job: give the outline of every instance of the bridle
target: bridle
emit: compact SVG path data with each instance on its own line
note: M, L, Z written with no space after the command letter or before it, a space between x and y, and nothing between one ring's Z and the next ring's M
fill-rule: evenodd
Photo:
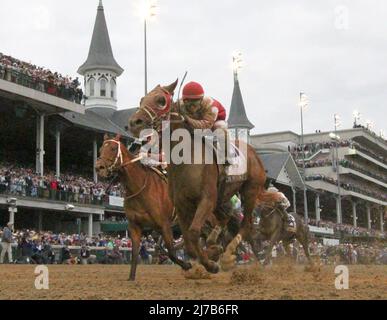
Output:
M164 109L160 110L156 110L148 105L146 105L140 106L136 113L140 112L142 110L145 112L150 121L147 123L150 125L158 132L162 131L161 130L162 121L167 120L169 120L170 116L170 112L172 103L172 95L166 90L162 88L161 89L165 95L164 96L166 99L166 105Z
M108 173L111 174L116 170L122 169L123 168L131 164L135 163L139 161L143 158L143 156L139 156L131 160L124 163L123 161L123 157L121 147L121 142L113 139L109 140L105 140L104 144L107 142L112 142L117 144L118 145L118 149L117 154L115 158L115 160L113 164L107 168ZM140 190L134 194L129 196L125 197L126 200L131 199L137 196L146 188L148 180L149 172L150 171L147 171L144 183ZM118 161L120 161L120 163L117 167ZM109 186L108 190L111 187Z
M107 168L108 173L110 174L114 172L114 171L122 168L128 165L132 164L141 160L142 158L142 156L137 157L131 160L124 163L123 160L123 156L121 148L121 142L117 141L118 140L110 139L112 140L107 140L103 143L105 144L107 142L112 142L117 144L118 146L118 150L114 161L113 164L108 167ZM119 165L118 163L119 161Z

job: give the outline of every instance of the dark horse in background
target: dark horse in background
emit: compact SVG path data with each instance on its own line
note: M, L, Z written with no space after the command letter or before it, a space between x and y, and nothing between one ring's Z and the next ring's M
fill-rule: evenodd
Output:
M300 216L294 213L289 213L295 218L296 226L295 232L287 231L287 223L284 221L280 212L281 209L274 203L270 205L262 204L257 208L260 214L260 219L258 227L258 233L257 240L259 249L263 249L263 241L269 241L269 244L266 249L265 256L265 264L271 263L270 262L273 247L277 242L282 241L286 252L291 257L290 244L296 239L302 244L305 255L310 263L312 263L310 256L309 247L310 234L308 227Z
M135 280L136 271L142 233L145 228L154 230L158 232L162 235L169 258L180 266L185 270L189 269L192 265L177 258L173 244L172 224L174 219L174 208L172 202L169 197L167 181L152 169L141 164L139 158L132 155L120 140L120 135L112 139L105 135L103 144L100 150L100 156L96 163L96 168L98 175L104 178L110 177L114 173L118 173L120 181L126 192L124 204L124 210L129 222L129 230L132 241L132 257L130 275L129 280Z
M195 150L192 136L190 135L191 148L190 163L175 164L172 160L168 167L168 174L169 194L175 206L186 249L191 258L198 258L200 263L205 267L208 272L215 273L219 272L219 267L206 250L201 246L199 241L202 228L209 215L214 214L222 227L226 226L228 219L227 215L223 213L219 204L227 203L234 194L239 193L244 211L244 217L238 234L225 250L227 254L235 248L235 242L239 243L242 239L247 241L251 244L255 244L252 212L258 202L275 201L276 195L265 191L266 174L262 162L252 147L241 141L235 141L236 145L247 151L245 157L247 164L246 178L242 181L231 182L225 183L225 166L217 163L212 149L210 150L213 160L211 164L205 162L202 156L201 163L195 162ZM141 99L139 110L129 119L129 129L138 138L142 130L153 129L160 133L162 120L170 120L170 137L176 129L188 129L183 115L179 113L178 105L172 101L174 92L177 85L177 81L170 85L163 87L159 85ZM205 155L210 147L202 140L201 145L201 155ZM171 155L173 148L180 142L170 139L170 150L163 150Z

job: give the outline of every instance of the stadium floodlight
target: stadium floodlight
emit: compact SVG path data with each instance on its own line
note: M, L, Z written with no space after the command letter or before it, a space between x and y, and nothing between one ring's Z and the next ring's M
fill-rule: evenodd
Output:
M384 139L385 139L385 131L384 130L380 130L380 137Z
M305 154L304 133L304 129L303 110L307 108L309 104L309 100L307 96L304 92L300 92L299 103L300 110L301 128L301 139L302 157L303 171L304 177L302 178L306 179L306 172L305 167L306 169L305 160ZM304 197L304 219L305 223L308 223L308 207L307 192L307 188L305 182L304 185L304 189L303 187Z
M353 112L354 122L355 128L358 124L358 122L361 118L361 114L358 110L354 110Z
M303 109L304 109L308 108L309 104L309 99L307 95L303 92L301 92L300 95L299 106Z
M339 115L338 114L334 114L334 118L335 130L339 127L341 126L341 119Z
M138 6L138 13L141 18L147 20L149 20L157 15L158 6L157 5L157 1L153 0L142 0L140 4Z
M239 51L235 51L234 53L233 51L232 57L233 65L232 65L234 73L238 73L238 71L242 69L243 65L242 53Z

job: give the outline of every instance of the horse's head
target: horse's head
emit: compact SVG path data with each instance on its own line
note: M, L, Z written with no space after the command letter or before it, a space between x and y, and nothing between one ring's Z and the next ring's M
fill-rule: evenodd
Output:
M123 163L123 155L122 151L124 147L120 140L121 136L117 135L115 138L111 138L105 133L103 144L99 151L100 155L96 162L95 168L99 176L103 178L106 178L111 176L113 172L117 171Z
M158 131L161 129L161 124L163 120L168 120L173 101L173 95L177 85L178 81L177 79L174 83L163 87L159 85L141 99L139 108L136 113L129 118L129 129L135 137L139 137L142 130L147 129L154 129Z

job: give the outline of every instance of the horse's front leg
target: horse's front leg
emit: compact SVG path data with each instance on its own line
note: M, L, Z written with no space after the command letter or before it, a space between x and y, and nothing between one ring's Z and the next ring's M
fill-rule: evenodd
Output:
M213 202L207 194L201 200L198 206L193 220L187 234L189 240L193 247L194 247L200 262L204 266L208 272L215 273L219 272L219 267L217 263L209 259L207 254L200 245L199 241L202 228L209 214L211 214L214 210L214 200Z
M168 255L172 262L176 263L177 264L184 270L188 270L192 267L191 264L184 261L176 257L176 250L173 245L173 237L171 225L167 224L168 225L164 225L161 231L163 239L164 239L165 246L168 251Z
M224 254L221 260L222 262L223 260L222 267L225 271L226 270L230 269L231 262L235 257L236 249L242 240L247 241L251 246L253 250L255 255L257 256L256 242L257 234L256 230L254 228L254 222L253 211L256 203L257 195L259 188L256 183L248 183L243 186L243 190L241 191L243 211L243 215L244 215L239 232L233 240L228 244Z
M129 224L129 229L130 235L132 242L132 254L131 267L130 272L129 281L134 281L136 276L136 272L138 261L141 238L142 231L140 227L134 224L130 223Z
M308 227L306 226L301 222L300 221L297 225L296 238L298 241L298 242L302 244L305 255L309 263L309 264L313 265L313 262L310 255L309 244L309 236Z
M281 231L280 229L276 229L278 230L274 231L269 240L269 245L267 249L266 248L265 260L264 264L270 264L272 255L272 250L276 242L277 243L280 239Z

